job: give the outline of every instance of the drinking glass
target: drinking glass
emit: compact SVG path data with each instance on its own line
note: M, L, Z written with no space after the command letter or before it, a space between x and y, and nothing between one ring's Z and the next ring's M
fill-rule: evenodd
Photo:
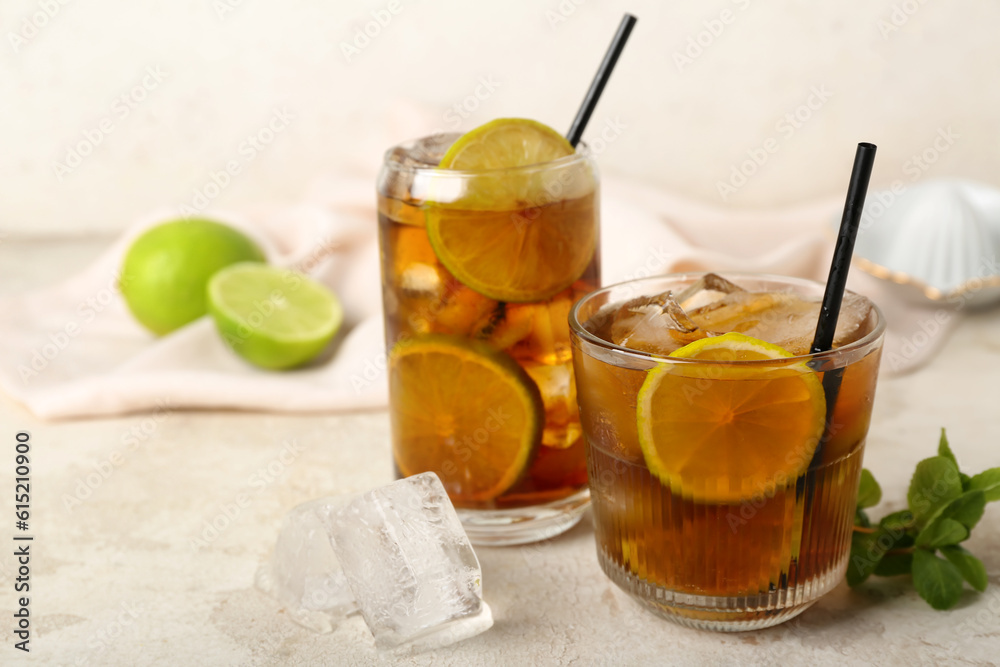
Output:
M568 314L575 301L599 285L598 182L595 164L582 145L574 154L547 163L511 168L464 172L436 167L458 134L429 136L388 150L377 184L381 264L394 462L399 477L432 471L440 477L472 541L479 544L515 544L546 538L574 526L587 505L586 464L571 360Z
M664 356L616 345L608 332L621 313L616 304L670 292L677 295L701 278L701 274L678 274L623 283L596 291L579 301L571 313L570 322L580 410L586 443L598 558L607 576L649 609L686 626L727 631L755 629L780 623L802 612L842 579L847 567L865 439L870 420L885 325L880 311L865 298L850 294L858 329L848 342L824 353L768 359L721 358L710 360ZM761 326L773 315L770 327L779 336L789 317L766 307L795 295L818 305L824 286L810 281L773 276L725 275L742 289L773 295L743 299L724 313L736 330ZM796 425L811 420L820 430L796 431ZM802 417L809 405L817 417Z

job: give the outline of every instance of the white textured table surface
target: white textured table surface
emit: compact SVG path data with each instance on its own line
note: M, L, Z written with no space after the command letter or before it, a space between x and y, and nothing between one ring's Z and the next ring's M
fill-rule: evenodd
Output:
M32 632L29 656L14 649L10 618L15 604L13 548L0 547L1 665L382 665L362 620L354 616L329 635L316 635L290 622L277 604L252 589L253 572L272 545L282 516L295 504L319 496L365 489L392 480L386 413L319 416L178 412L100 420L48 423L37 420L7 397L0 396L0 436L4 441L0 477L0 544L10 545L13 532L13 440L16 430L30 430L33 446ZM953 612L934 612L901 580L881 580L854 592L842 584L798 619L766 631L729 635L693 631L667 623L641 609L604 577L596 561L589 517L564 537L525 547L477 549L484 573L484 592L497 621L491 631L446 650L402 660L406 665L448 665L831 664L992 665L1000 662L1000 507L991 506L967 546L985 561L991 584L986 594L967 593ZM886 499L899 505L916 461L934 453L939 426L947 426L960 462L970 471L1000 464L997 379L1000 375L1000 310L968 316L936 359L916 375L881 381L865 461L883 484ZM104 242L31 243L8 241L0 245L0 293L18 292L50 283L86 264L104 246ZM95 485L93 473L99 468L108 473ZM80 503L66 501L89 493ZM242 493L250 503L235 504Z

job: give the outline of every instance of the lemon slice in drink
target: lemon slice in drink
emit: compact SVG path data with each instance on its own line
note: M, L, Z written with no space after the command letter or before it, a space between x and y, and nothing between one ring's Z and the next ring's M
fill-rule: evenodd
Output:
M239 263L217 272L209 282L207 290L209 310L226 343L243 358L260 367L270 369L284 369L300 365L316 357L327 345L340 327L343 317L342 309L337 297L324 286L297 272L254 263Z
M395 457L400 473L405 476L427 471L436 472L455 503L490 501L513 486L529 466L541 440L545 410L537 386L513 359L483 343L454 336L432 334L399 342L390 353L389 370L390 393L393 397Z
M439 162L439 167L456 170L483 170L525 166L544 163L571 155L575 152L573 146L557 131L537 121L518 118L500 118L489 122L468 132L455 141Z
M556 131L540 123L524 119L496 119L460 137L444 155L439 165L442 169L479 172L470 182L469 190L443 203L443 193L455 182L444 175L437 188L431 182L426 216L428 237L439 260L460 282L484 295L499 301L520 302L542 301L567 288L581 276L593 257L597 237L593 197L582 199L594 189L578 186L594 181L586 162L575 168L507 170L549 163L575 154L572 146ZM575 198L577 207L572 209L565 202Z
M756 368L752 365L700 364L661 364L649 372L637 398L637 422L640 448L649 471L673 491L702 502L737 503L756 494L769 494L800 476L808 467L824 429L826 400L819 378L804 362ZM793 355L775 345L736 332L700 340L678 349L669 356L712 362L736 362L783 359Z

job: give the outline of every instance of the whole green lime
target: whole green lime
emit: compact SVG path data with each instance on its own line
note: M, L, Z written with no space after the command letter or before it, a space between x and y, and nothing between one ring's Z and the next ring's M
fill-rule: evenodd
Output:
M265 257L260 248L244 234L226 225L206 219L181 219L153 227L137 238L126 253L119 282L122 293L129 308L138 321L155 334L164 335L208 313L205 289L209 280L218 270L235 263L246 261L265 262Z

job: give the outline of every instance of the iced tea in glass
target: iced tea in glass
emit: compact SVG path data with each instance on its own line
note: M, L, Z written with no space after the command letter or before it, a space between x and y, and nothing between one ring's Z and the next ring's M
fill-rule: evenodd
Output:
M463 171L437 167L457 134L431 136L395 147L386 154L377 185L384 315L389 374L393 452L397 475L406 476L432 470L439 475L472 540L481 544L512 544L545 538L572 527L587 505L586 465L570 351L568 313L577 300L599 285L598 184L595 166L584 150L544 163L511 168Z
M840 581L847 565L862 457L873 404L884 326L880 311L864 297L846 293L833 350L815 355L808 354L824 287L810 281L748 274L727 276L680 274L620 284L595 292L577 303L570 320L582 423L586 439L598 556L603 569L614 582L652 610L686 626L729 631L768 627L797 615Z

